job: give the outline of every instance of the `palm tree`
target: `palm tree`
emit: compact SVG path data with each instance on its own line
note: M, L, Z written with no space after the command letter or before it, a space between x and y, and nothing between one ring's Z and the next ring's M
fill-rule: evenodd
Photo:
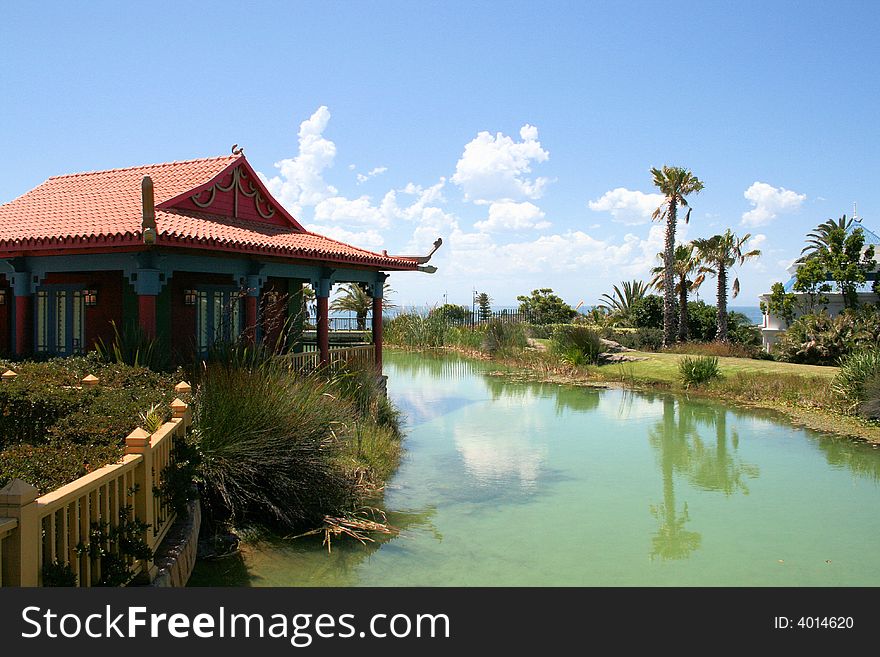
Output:
M686 196L701 192L705 185L686 168L663 166L662 169L652 168L653 183L665 197L664 204L657 208L653 214L652 219L666 222L664 262L664 345L668 345L675 341L675 315L674 264L675 235L678 207L688 207ZM690 208L685 216L685 223L689 222Z
M802 250L797 262L801 263L805 262L808 258L818 252L823 251L828 249L831 242L831 235L834 230L842 230L845 232L850 229L853 223L853 218L848 218L844 214L840 219L836 220L832 219L827 220L818 226L811 232L807 236L807 245Z
M366 330L366 318L372 307L372 298L367 293L365 287L357 283L346 283L341 288L340 296L335 299L330 306L330 310L355 312L358 331ZM382 305L383 309L393 308L395 306L389 301L388 293L392 291L387 281L384 285Z
M605 301L599 306L606 308L610 311L624 318L629 318L632 309L636 302L644 298L650 289L649 285L639 280L634 280L630 281L623 281L620 288L616 285L612 286L614 291L612 295L604 294L600 297L600 301Z
M736 266L742 265L746 260L760 256L761 252L757 249L743 253L744 244L752 237L748 233L742 237L738 237L728 228L724 234L702 239L695 239L693 242L703 263L701 270L702 274L696 279L701 283L706 273L716 276L717 282L717 326L716 339L720 341L727 341L727 280L729 271ZM733 280L732 291L732 298L737 297L740 287L738 277Z
M688 337L687 305L689 292L698 290L702 279L696 283L697 275L701 264L700 259L696 256L693 244L680 244L675 247L673 272L675 283L674 292L678 294L679 308L678 341L686 341ZM654 277L650 283L659 290L664 290L665 280L665 268L662 264L650 270ZM657 253L658 260L664 262L664 253Z

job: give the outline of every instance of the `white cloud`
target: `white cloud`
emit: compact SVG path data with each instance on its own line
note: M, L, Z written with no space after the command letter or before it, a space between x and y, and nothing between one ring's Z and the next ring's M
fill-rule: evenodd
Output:
M643 192L620 187L606 192L599 198L594 201L589 201L588 206L590 210L598 212L609 212L615 221L626 224L633 225L646 223L650 221L653 213L664 201L664 196L660 194Z
M520 203L509 201L494 202L489 206L488 219L474 224L475 229L482 232L515 231L530 229L536 229L540 230L550 226L550 222L544 221L545 213L538 207L529 201Z
M747 246L747 250L757 249L761 248L761 245L765 243L767 238L765 234L758 233L751 236L748 242Z
M406 249L415 253L422 253L427 251L438 237L443 237L444 241L448 242L448 236L460 231L456 217L436 207L428 207L423 210L418 220L411 239Z
M365 182L371 178L381 174L387 171L387 167L381 166L383 167L376 167L371 170L367 174L358 173L356 176L358 184Z
M389 221L377 207L373 206L369 196L362 196L356 199L348 199L344 197L336 196L320 201L314 208L314 220L318 222L329 222L351 226L371 226L375 228L383 229L389 227Z
M299 152L296 157L284 159L273 164L279 171L278 175L271 178L261 175L271 194L296 216L301 214L303 207L314 206L324 199L337 195L337 189L325 182L323 178L323 171L333 165L336 153L335 143L322 136L331 116L327 106L320 106L311 117L300 124L298 135Z
M766 183L755 181L744 193L744 197L751 202L754 208L742 214L742 225L757 226L768 223L779 214L792 212L798 209L807 198L805 194L800 194L784 188L776 188Z
M391 190L386 193L380 205L383 215L389 219L403 219L409 221L417 220L422 214L426 208L432 205L446 203L442 191L446 183L446 179L441 177L438 183L426 188L409 182L402 190ZM398 193L417 197L414 203L401 207L398 203Z
M549 152L543 149L538 139L538 131L536 127L526 124L521 129L519 142L499 132L494 136L485 131L479 132L475 138L465 146L463 153L456 165L456 171L450 180L463 189L465 200L486 204L493 201L531 199L539 199L549 179L542 177L532 179L526 176L531 172L532 163L545 162L549 157Z
M647 278L651 269L656 263L656 255L663 248L664 228L658 224L652 226L644 238L631 233L625 235L621 241L597 239L582 231L568 231L560 234L542 235L533 240L502 244L494 243L488 234L453 231L450 237L450 258L448 269L450 275L489 275L501 272L514 272L529 274L584 274L584 292L595 297L607 290L599 289L598 280L610 278L617 281L632 277Z
M359 247L371 250L375 250L383 246L384 240L381 234L374 230L369 229L364 231L350 231L338 226L330 226L323 224L307 224L305 227L308 231Z

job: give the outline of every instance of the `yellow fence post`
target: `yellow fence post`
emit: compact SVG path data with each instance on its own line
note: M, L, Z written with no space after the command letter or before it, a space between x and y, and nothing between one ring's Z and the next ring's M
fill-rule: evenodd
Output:
M131 432L126 438L125 454L136 454L142 457L134 471L134 488L135 486L133 509L135 518L144 523L150 524L154 521L153 464L150 433L139 427ZM143 537L150 549L156 549L152 525L144 531ZM147 560L145 564L145 571L151 581L154 574L155 567L152 560Z
M18 525L4 541L3 567L2 580L6 586L37 587L39 582L39 558L41 549L40 534L36 500L38 495L38 489L19 479L14 479L0 490L0 517L16 518Z
M188 405L179 398L175 398L171 403L172 415L174 419L183 419L185 427L189 426L191 420L190 418L191 414Z

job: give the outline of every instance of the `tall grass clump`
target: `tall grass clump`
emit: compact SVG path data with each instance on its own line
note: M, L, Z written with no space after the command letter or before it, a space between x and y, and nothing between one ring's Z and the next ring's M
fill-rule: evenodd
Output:
M425 316L414 313L403 313L386 322L383 328L384 339L387 343L403 347L416 348L435 348L444 346L447 329L447 324L440 314Z
M840 362L840 369L832 383L833 392L846 400L846 409L850 412L860 411L860 407L867 402L866 414L877 416L871 409L877 404L878 392L880 392L880 348L857 351L843 357Z
M717 356L686 356L679 362L679 371L680 377L686 388L692 385L700 385L721 377L721 373Z
M601 339L598 333L588 327L579 325L559 325L554 330L551 336L551 352L558 356L561 360L572 365L583 365L596 364L602 349Z
M521 352L528 344L526 331L522 323L504 322L498 319L493 319L486 324L483 334L482 347L483 351L492 354Z
M241 369L209 364L196 392L194 421L196 445L201 457L199 469L203 498L213 519L235 522L254 522L285 529L318 524L327 513L341 513L353 504L355 487L335 461L342 449L339 433L352 411L350 405L327 393L326 385L315 379L294 377L276 368Z
M447 330L446 337L446 345L457 347L472 351L481 351L483 346L485 330L478 326L473 328L467 327L451 327Z

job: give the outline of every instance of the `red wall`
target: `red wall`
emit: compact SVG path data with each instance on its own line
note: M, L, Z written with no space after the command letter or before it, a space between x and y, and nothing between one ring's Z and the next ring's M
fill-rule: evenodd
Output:
M97 305L85 307L85 351L91 350L99 337L107 344L112 344L115 338L111 320L121 331L124 325L123 318L123 302L122 297L124 280L122 271L97 271L92 272L50 273L41 282L41 284L71 284L80 285L88 289L95 288L98 292Z
M194 351L196 323L195 306L185 306L185 290L196 288L200 285L233 285L238 283L233 276L225 274L218 274L187 272L174 272L168 285L171 293L170 305L171 327L171 347L178 362L184 362L192 358Z

